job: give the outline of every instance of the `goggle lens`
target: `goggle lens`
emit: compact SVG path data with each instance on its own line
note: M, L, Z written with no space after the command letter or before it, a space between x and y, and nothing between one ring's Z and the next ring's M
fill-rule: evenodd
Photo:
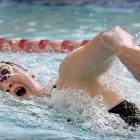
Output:
M3 80L7 80L10 76L10 71L6 69L3 69L0 73L0 79L1 83Z

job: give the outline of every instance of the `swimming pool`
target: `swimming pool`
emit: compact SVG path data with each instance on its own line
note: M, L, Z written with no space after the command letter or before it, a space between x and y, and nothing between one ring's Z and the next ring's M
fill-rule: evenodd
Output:
M21 140L27 139L40 140L85 140L113 140L111 139L120 140L130 139L135 140L140 140L140 130L138 127L137 131L131 131L131 128L126 129L123 121L119 117L107 113L107 108L105 107L101 97L99 96L93 99L83 94L70 90L53 90L51 99L40 97L35 97L30 100L20 100L3 92L0 92L0 140L8 139ZM5 37L12 38L22 37L32 39L45 39L43 38L54 39L89 39L96 35L99 32L111 26L118 24L127 28L135 37L138 43L140 41L140 10L136 9L131 9L125 10L119 9L111 10L91 5L83 6L85 7L70 5L72 6L51 6L47 7L34 5L34 6L25 5L20 5L0 7L0 34ZM58 75L58 67L62 59L68 54L32 53L13 53L9 52L1 53L0 51L0 60L9 60L21 64L30 70L30 72L35 74L38 81L43 84L49 82L54 82ZM117 59L113 64L112 68L105 74L101 78L106 84L110 84L122 92L121 94L128 93L135 102L139 103L140 97L139 91L140 89L140 85Z

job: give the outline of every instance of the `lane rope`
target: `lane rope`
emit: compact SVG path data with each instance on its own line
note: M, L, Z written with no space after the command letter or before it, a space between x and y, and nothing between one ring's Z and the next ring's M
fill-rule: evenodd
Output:
M31 40L22 38L20 39L14 39L0 38L0 51L6 51L21 52L52 52L61 53L68 52L72 51L77 48L85 45L90 41L85 39L83 40L75 40L77 41L69 40L50 40L46 39L40 40Z

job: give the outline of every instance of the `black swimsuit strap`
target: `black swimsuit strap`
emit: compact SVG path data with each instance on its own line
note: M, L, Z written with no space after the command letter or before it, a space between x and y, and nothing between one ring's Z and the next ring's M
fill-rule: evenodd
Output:
M52 86L52 89L57 88L57 85L56 84Z

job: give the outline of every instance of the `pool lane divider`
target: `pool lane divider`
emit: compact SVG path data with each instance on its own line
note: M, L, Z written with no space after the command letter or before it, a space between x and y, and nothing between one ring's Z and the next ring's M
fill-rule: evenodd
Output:
M22 38L20 39L14 39L0 38L0 51L4 51L21 52L48 52L63 53L72 51L77 48L85 45L90 41L85 39L83 40L75 40L77 41L71 40L50 40L46 39L40 40L30 40Z

